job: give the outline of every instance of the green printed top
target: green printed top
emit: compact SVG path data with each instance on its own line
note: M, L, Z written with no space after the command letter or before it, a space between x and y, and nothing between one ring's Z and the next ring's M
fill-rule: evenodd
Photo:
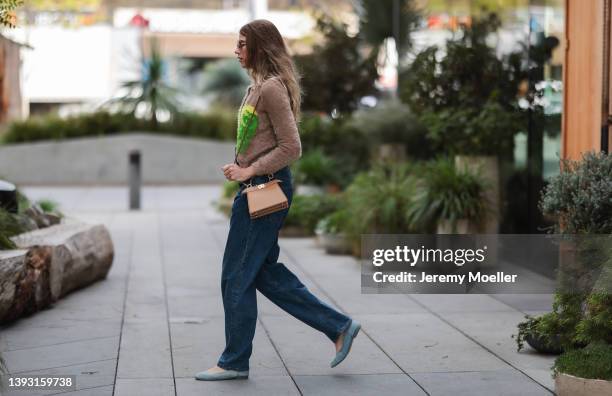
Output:
M290 100L288 92L280 77L272 77L259 84L254 84L249 87L242 102L238 115L236 143L237 163L242 167L247 167L252 165L257 175L264 175L273 173L294 161L301 156L301 145L297 125L290 104Z
M246 151L255 135L259 121L258 113L257 112L253 105L246 104L241 107L238 113L238 121L236 145L236 149L238 153L243 153Z

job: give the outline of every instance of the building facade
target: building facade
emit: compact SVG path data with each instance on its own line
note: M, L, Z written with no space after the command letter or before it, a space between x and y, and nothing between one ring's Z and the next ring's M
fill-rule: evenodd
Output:
M566 14L566 39L568 43L565 55L565 69L564 78L565 82L562 143L563 158L580 159L582 153L589 151L602 151L609 152L611 112L610 97L612 93L610 84L611 66L610 56L611 50L611 0L565 0Z
M0 125L12 120L21 119L23 108L21 82L21 49L22 45L5 37L0 34Z

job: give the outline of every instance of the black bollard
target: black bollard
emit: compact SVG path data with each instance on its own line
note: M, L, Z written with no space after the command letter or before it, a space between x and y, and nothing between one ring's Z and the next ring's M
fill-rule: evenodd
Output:
M141 155L139 151L135 150L129 153L129 167L128 172L129 194L129 206L130 210L139 210L141 206L140 200L141 180Z
M17 189L15 185L6 181L0 180L0 207L1 207L9 212L17 213L18 209Z

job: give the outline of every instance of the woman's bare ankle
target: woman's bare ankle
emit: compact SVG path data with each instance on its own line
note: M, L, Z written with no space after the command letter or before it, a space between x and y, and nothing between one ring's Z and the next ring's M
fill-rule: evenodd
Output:
M337 353L341 348L343 343L344 333L342 333L338 338L335 343L336 351Z

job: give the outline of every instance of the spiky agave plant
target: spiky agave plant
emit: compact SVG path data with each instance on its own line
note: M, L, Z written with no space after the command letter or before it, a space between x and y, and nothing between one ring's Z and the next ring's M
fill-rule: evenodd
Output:
M144 109L145 117L150 121L152 129L157 131L159 124L159 115L160 111L166 111L172 116L179 114L179 105L177 97L179 91L164 81L165 61L160 51L159 46L156 40L152 40L150 48L150 58L143 62L143 72L140 80L127 81L121 85L121 89L127 91L122 97L114 98L104 103L101 107L106 108L119 107L120 110L136 115L137 112Z

